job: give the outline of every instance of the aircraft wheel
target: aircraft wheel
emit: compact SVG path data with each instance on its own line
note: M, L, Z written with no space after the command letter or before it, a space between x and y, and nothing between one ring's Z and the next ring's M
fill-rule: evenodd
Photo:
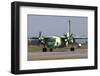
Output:
M75 49L76 48L72 47L70 49L71 52L75 51Z
M53 52L53 50L54 49L50 48L50 52Z
M43 48L43 52L47 52L47 48Z

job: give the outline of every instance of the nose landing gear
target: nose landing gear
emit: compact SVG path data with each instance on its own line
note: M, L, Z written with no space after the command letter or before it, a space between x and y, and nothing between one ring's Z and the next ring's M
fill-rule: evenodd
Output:
M53 49L51 48L48 50L51 52L53 52Z

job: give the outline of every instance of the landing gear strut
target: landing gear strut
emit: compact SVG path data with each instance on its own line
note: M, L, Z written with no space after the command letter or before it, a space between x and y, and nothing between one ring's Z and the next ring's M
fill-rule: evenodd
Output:
M73 43L72 42L70 49L71 52L75 51L75 48Z

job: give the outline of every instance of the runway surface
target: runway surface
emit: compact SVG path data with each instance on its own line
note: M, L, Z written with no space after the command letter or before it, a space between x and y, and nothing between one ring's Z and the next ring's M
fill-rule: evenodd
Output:
M75 51L71 52L68 48L66 51L62 52L61 51L57 52L28 52L28 59L29 61L38 60L46 60L59 59L82 59L80 58L84 59L82 58L88 58L88 54L87 49L75 49Z

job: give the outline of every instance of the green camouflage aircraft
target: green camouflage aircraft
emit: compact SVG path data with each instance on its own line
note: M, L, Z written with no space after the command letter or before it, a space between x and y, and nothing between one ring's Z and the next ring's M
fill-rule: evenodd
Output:
M69 22L69 29L68 27L69 32L64 34L64 35L60 37L58 36L41 36L42 32L39 32L39 37L32 37L29 39L37 39L38 41L39 46L41 43L43 46L43 47L42 51L44 52L48 51L47 50L48 47L50 52L51 52L54 50L52 49L64 47L69 47L70 45L70 50L73 51L74 51L74 46L72 45L76 44L75 39L88 39L86 38L77 38L73 37L73 33L71 33L71 28L70 19ZM81 47L81 43L77 43L77 46L80 47Z

